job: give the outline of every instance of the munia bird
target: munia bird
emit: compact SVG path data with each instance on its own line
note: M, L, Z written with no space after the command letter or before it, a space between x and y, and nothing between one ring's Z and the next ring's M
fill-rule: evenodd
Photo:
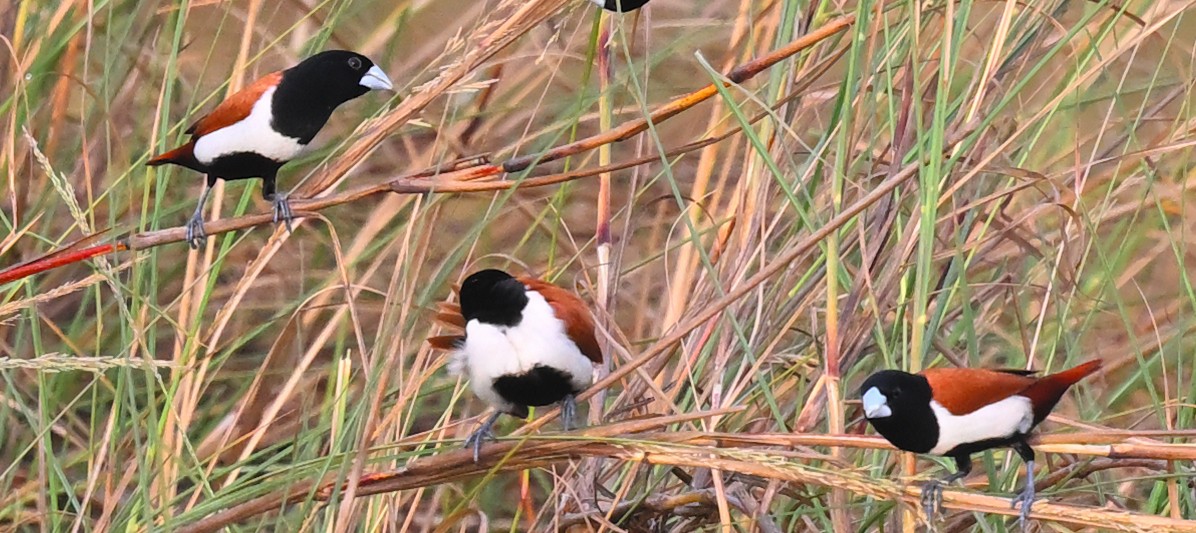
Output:
M503 412L522 419L528 416L529 408L561 403L562 423L566 431L574 426L576 411L575 396L591 385L594 365L602 362L603 354L595 336L595 325L589 310L578 296L549 282L527 277L514 277L500 270L489 269L473 273L462 282L459 291L459 306L443 303L437 319L441 323L464 333L428 338L430 346L451 352L449 368L452 373L469 378L472 391L496 412L466 439L466 447L472 446L476 463L484 440L493 439L492 426Z
M150 159L147 166L175 164L207 175L206 183L198 205L186 228L186 238L191 248L198 248L206 239L202 209L217 179L231 180L262 178L262 196L273 204L274 222L284 221L289 229L293 214L285 194L277 193L275 180L279 169L301 153L324 126L337 107L372 90L392 90L392 83L383 71L363 55L351 51L331 50L313 55L293 67L266 75L229 97L185 130L191 138L181 146Z
M942 479L929 481L922 489L922 503L929 520L940 509L943 486L967 476L971 470L971 454L999 447L1011 447L1026 462L1027 476L1025 488L1012 502L1015 509L1020 502L1022 524L1028 518L1035 498L1034 481L1034 451L1027 441L1029 433L1047 417L1069 387L1101 368L1101 361L1095 360L1058 373L1034 378L1033 371L956 368L928 369L916 374L893 370L883 370L868 377L861 387L864 416L880 434L896 447L905 451L951 457L959 469Z
M649 0L592 0L590 1L606 10L616 12L629 12L634 11L647 4Z

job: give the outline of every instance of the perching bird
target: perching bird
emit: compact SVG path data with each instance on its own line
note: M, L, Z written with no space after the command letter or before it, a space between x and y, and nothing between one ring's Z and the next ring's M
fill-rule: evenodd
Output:
M1021 502L1021 519L1024 524L1035 498L1033 475L1034 467L1034 452L1027 442L1029 432L1045 419L1069 387L1101 367L1101 361L1095 360L1058 373L1036 378L1031 371L952 368L928 369L916 375L891 369L880 371L867 378L861 388L865 416L874 428L892 444L901 450L951 457L959 469L941 480L932 480L923 487L921 499L929 520L940 507L942 486L967 476L971 470L970 454L1000 447L1012 447L1027 464L1027 482L1024 490L1013 501L1014 508Z
M262 196L273 203L274 222L285 221L289 230L292 213L285 194L276 193L275 178L280 167L297 156L324 126L335 108L372 90L393 90L392 83L383 71L366 57L351 51L331 50L313 55L291 68L266 75L229 97L208 114L194 122L186 131L192 138L185 144L149 160L147 166L175 164L206 174L207 180L197 208L187 225L187 242L196 249L206 240L202 210L208 196L217 179L234 180L258 177L263 180Z
M501 270L487 269L472 274L464 280L459 291L459 308L446 303L437 317L441 323L464 329L464 335L450 335L430 338L428 342L435 348L451 351L450 372L469 377L473 393L497 411L466 440L466 447L473 446L475 463L484 439L493 439L491 428L502 413L526 419L529 406L545 406L561 402L562 423L567 431L573 426L576 407L574 397L592 383L593 364L602 363L602 352L595 336L595 325L589 310L578 296L548 282L525 277L516 278Z
M595 4L609 11L622 12L631 12L647 4L649 0L590 0Z

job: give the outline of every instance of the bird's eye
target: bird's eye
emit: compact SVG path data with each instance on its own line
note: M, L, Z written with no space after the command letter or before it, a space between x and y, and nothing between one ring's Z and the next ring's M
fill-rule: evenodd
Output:
M893 390L889 392L886 396L891 399L894 399L900 397L902 392L901 389L893 389Z
M356 70L362 68L362 63L360 59L356 57L352 57L348 59L348 63L350 67Z

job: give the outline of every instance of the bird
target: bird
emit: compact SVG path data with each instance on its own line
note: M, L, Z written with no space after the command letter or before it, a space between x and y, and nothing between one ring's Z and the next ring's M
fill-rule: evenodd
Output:
M579 296L549 282L529 277L515 277L499 269L484 269L471 274L459 285L459 305L443 304L436 318L442 324L465 331L461 334L430 337L427 342L434 348L450 352L449 371L455 375L468 377L473 393L496 411L467 438L465 448L473 447L473 461L478 462L482 441L495 439L491 429L502 413L526 419L532 406L538 407L561 403L562 425L567 432L573 427L576 410L575 396L592 384L594 365L603 362L603 353L595 335L595 325L592 315Z
M649 0L592 0L590 1L606 10L616 12L630 12L638 9L647 4Z
M971 454L995 448L1009 447L1016 451L1027 466L1026 486L1011 504L1014 509L1021 503L1020 522L1025 525L1035 498L1034 475L1034 451L1027 441L1028 434L1047 417L1069 387L1101 368L1101 360L1093 360L1061 372L1040 377L1034 371L967 368L946 368L928 369L916 374L895 370L882 370L867 377L860 389L865 417L875 430L896 447L905 451L949 457L957 464L957 471L939 480L932 480L922 487L922 503L929 521L940 508L943 486L967 476L971 470Z
M273 204L274 222L284 221L289 231L293 215L285 194L276 192L276 176L282 166L299 155L326 123L335 108L372 90L393 90L393 84L381 68L363 55L348 50L329 50L312 55L291 68L267 74L229 97L204 116L193 122L184 132L191 137L185 144L149 159L147 166L173 164L206 174L207 179L197 207L186 227L186 240L192 248L199 248L206 240L202 210L216 180L262 179L262 196Z

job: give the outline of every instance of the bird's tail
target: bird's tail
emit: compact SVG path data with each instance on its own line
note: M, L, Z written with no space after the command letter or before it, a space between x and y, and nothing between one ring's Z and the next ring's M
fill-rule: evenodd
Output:
M146 165L152 167L167 164L175 164L190 168L192 168L199 163L194 156L194 142L190 141L174 149L154 157L147 161Z
M1064 371L1042 377L1019 394L1030 398L1035 410L1035 424L1040 423L1053 409L1067 389L1085 377L1099 370L1102 366L1102 360L1093 360Z
M429 337L427 341L432 348L440 350L449 351L459 348L465 339L461 333L464 331L466 323L461 313L460 305L442 301L438 306L434 321L448 331L459 332L453 334Z

